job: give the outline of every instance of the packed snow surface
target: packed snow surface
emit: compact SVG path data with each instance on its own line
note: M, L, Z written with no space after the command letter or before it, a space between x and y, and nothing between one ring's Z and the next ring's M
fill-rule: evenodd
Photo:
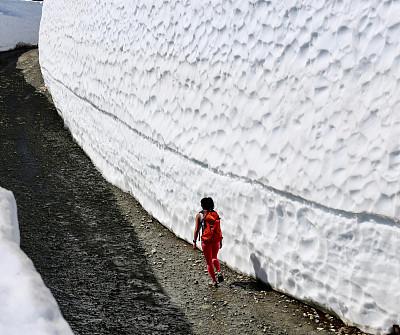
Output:
M31 261L19 247L20 239L17 215L17 208L13 193L0 187L0 302L0 334L15 335L24 335L28 334L33 335L71 335L73 334L69 326L62 316L55 300L50 291L44 284L39 274L38 274Z
M44 3L39 40L40 61L44 78L59 111L73 135L108 180L134 195L157 219L187 241L193 240L194 219L202 196L212 196L222 220L224 243L220 256L227 264L270 283L274 288L327 309L349 323L375 334L390 333L393 324L400 324L400 224L400 2L396 1L267 1L163 1L152 0L137 2L126 0L71 2L52 0Z
M18 44L37 45L38 43L38 36L42 7L42 2L36 1L6 0L0 0L0 51L6 51L15 48Z

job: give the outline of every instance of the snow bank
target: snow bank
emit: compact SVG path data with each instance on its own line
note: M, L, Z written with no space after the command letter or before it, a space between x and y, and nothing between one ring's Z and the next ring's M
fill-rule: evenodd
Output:
M221 216L225 241L220 256L227 264L270 283L274 288L327 309L349 323L376 334L390 333L392 325L400 323L400 256L396 249L400 242L400 141L400 94L400 2L358 1L349 2L323 1L289 1L273 3L268 1L148 1L137 3L126 0L75 2L45 1L39 39L40 62L45 81L62 116L73 135L108 180L134 195L145 208L180 237L192 241L195 212L202 196L213 196Z
M34 335L57 334L72 334L71 329L60 313L58 306L50 291L44 284L40 276L36 271L31 261L22 251L19 247L20 240L15 199L12 193L0 187L0 302L0 334L15 335L23 335L30 334Z
M0 51L6 51L15 48L19 44L38 45L38 36L42 7L42 2L34 1L8 0L0 0Z

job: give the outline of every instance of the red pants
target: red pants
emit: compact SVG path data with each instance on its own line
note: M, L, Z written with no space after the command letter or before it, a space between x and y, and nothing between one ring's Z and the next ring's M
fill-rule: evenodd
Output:
M203 242L202 243L202 247L203 251L207 264L207 269L209 273L212 280L216 281L214 269L214 265L217 272L220 272L220 264L217 258L217 255L220 248L220 242L208 243L207 244Z

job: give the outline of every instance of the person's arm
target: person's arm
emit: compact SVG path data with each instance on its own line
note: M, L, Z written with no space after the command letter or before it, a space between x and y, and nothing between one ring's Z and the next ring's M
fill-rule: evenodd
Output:
M195 220L195 227L193 243L193 249L196 249L196 243L200 228L200 225L201 217L200 213L198 213Z

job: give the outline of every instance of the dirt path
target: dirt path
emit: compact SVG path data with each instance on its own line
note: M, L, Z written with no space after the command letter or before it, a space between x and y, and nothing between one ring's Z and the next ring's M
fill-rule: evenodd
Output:
M225 281L218 289L212 289L207 286L208 276L202 254L164 228L141 207L134 198L105 182L101 182L93 167L78 167L91 172L79 173L73 169L76 159L90 165L88 158L75 158L83 154L73 141L67 142L66 135L53 134L44 139L51 145L58 143L63 146L74 147L69 154L70 160L64 165L47 169L45 173L61 174L66 185L74 183L75 175L80 175L86 182L78 192L75 188L57 202L57 190L49 191L60 184L46 185L48 178L36 171L30 178L34 180L21 188L19 179L21 175L0 174L0 185L15 192L31 206L42 206L24 196L28 186L36 185L36 192L47 199L43 206L48 209L42 220L67 227L63 233L68 238L72 248L80 248L80 259L68 264L77 268L64 272L64 277L57 281L53 277L60 276L58 272L39 268L29 250L26 250L55 296L67 321L72 323L77 334L89 334L86 329L97 329L90 334L142 334L132 325L138 323L143 327L149 326L148 333L180 334L308 334L363 334L356 329L347 328L337 319L277 292L251 278L239 274L222 265ZM35 87L37 95L48 94L41 79L37 49L21 54L16 68L21 69L27 82ZM78 272L94 263L98 267L97 271L109 273L100 280L109 281L97 286L95 278L90 279L93 287L85 293L85 276L72 286L69 275L80 277ZM32 211L22 215L21 240L32 239L31 252L44 236L34 237L32 231L24 236L24 227L31 218ZM106 306L117 312L98 315L95 305L101 305L100 311ZM127 306L146 299L150 301L149 305L136 304L137 308L126 312ZM53 160L39 162L31 158L31 164L40 166L56 164ZM65 256L55 254L51 261L55 268L57 262L63 263ZM74 299L65 299L66 288L73 292L81 292ZM49 235L51 240L57 238L58 229L37 233ZM100 231L100 225L104 225L104 206L109 214L106 219L112 223ZM46 111L52 115L47 122L63 122L53 121L55 109ZM68 303L81 304L78 309L69 309ZM18 116L13 122L20 122L25 117L30 118L28 110L28 116ZM108 293L105 302L101 295L95 294L99 291ZM139 306L153 306L146 311L138 311ZM75 219L69 215L70 210L80 217ZM33 169L20 170L29 176ZM134 274L143 268L147 270L142 275ZM117 318L110 323L105 322L107 317ZM86 225L76 228L78 221L82 226L82 217ZM102 325L97 327L88 327L88 323ZM175 313L175 327L171 317L171 313ZM0 119L0 128L6 123ZM84 319L74 314L84 314ZM25 132L34 128L25 127ZM0 101L8 98L0 96ZM93 245L87 251L87 245Z
M272 290L266 285L250 277L242 275L230 269L222 264L221 268L226 280L216 289L211 289L206 286L209 279L203 255L200 251L194 251L191 245L179 239L148 214L132 197L113 187L118 204L144 247L158 281L175 304L181 309L191 322L194 334L287 334L294 335L305 334L309 335L318 334L364 334L357 329L345 327L341 321L328 314L306 305L290 297Z

